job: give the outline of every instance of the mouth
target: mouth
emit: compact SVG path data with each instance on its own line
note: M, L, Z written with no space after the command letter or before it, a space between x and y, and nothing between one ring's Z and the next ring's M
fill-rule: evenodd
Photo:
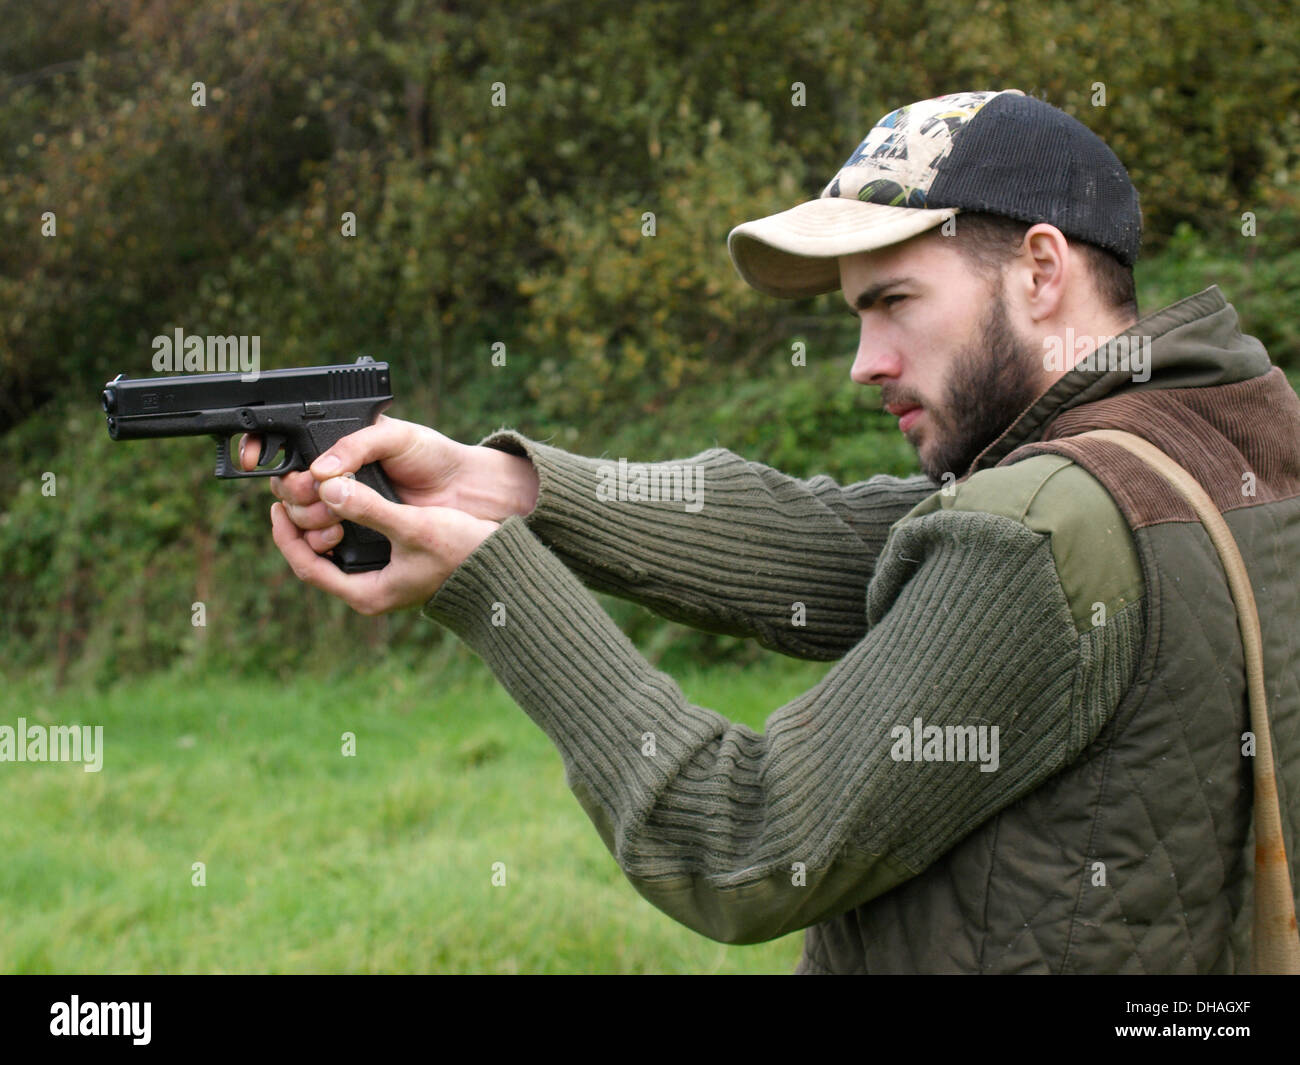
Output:
M901 403L887 405L884 409L891 414L899 417L899 430L906 433L924 413L924 408L918 405Z

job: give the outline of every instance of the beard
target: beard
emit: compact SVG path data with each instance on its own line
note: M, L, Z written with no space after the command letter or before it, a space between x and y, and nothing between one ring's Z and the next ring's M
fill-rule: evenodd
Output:
M932 429L932 445L928 455L918 454L923 472L932 480L940 483L947 472L960 480L978 455L995 440L1040 396L1041 376L1035 363L1037 347L1014 332L1002 293L996 292L976 340L961 349L954 357L944 390L943 406L927 410Z

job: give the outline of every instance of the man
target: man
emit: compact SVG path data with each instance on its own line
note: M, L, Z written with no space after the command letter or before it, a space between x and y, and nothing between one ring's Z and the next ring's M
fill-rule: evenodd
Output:
M800 481L716 449L683 464L703 482L702 506L604 491L613 464L574 456L505 431L472 448L391 418L343 440L306 472L274 482L273 537L299 577L370 613L418 605L467 641L562 752L569 784L632 884L665 913L719 941L748 943L807 928L800 972L1230 972L1249 967L1251 775L1241 639L1217 555L1183 499L1124 449L1077 435L1100 426L1137 432L1187 467L1227 515L1258 595L1287 843L1293 863L1300 798L1300 401L1214 288L1137 321L1131 280L1141 232L1137 195L1114 153L1072 117L1010 90L957 94L906 106L882 118L817 200L734 229L728 243L740 275L770 295L796 297L839 288L862 324L853 380L879 386L926 473L840 487L824 476ZM687 702L671 679L651 668L598 606L584 582L704 629L748 635L790 655L839 660L819 685L773 712L762 735ZM338 541L340 517L378 528L394 542L386 570L347 577L319 555ZM392 504L343 475L380 460L406 503Z

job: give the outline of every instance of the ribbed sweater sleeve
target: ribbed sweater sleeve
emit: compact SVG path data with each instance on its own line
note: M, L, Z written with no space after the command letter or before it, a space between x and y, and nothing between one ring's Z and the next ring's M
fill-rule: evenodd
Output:
M756 942L802 928L863 903L920 872L975 827L1072 761L1107 722L1133 675L1142 638L1141 603L1116 611L1104 625L1079 633L1056 572L1049 537L1002 515L942 509L898 525L882 553L867 595L867 632L814 688L771 713L762 735L687 700L671 678L648 664L559 558L517 516L507 520L454 572L424 610L465 639L559 749L571 788L633 886L668 915L709 937L732 943ZM965 760L933 760L930 728L969 740Z
M533 532L589 587L640 603L663 616L700 629L754 638L766 647L795 657L830 660L841 656L865 634L863 593L892 524L939 487L923 476L904 478L882 475L844 487L825 475L802 481L719 448L673 462L634 465L633 473L644 473L647 483L683 482L700 487L700 500L601 500L617 482L619 459L584 458L504 430L487 438L482 444L530 458L539 475L539 503L526 520ZM790 624L797 613L803 624Z

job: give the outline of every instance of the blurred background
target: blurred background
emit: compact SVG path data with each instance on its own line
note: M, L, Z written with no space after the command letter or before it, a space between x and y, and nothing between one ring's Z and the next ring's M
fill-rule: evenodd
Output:
M0 971L173 971L789 971L799 937L756 948L722 948L674 926L631 892L565 788L558 757L467 651L414 613L368 620L296 581L270 543L265 489L216 481L204 439L112 444L98 402L106 379L150 374L156 334L259 335L263 369L346 362L363 353L391 363L397 398L390 412L472 443L503 424L579 453L670 460L719 445L801 477L826 472L844 481L915 470L913 455L871 390L847 380L857 332L837 293L796 303L763 298L737 279L724 247L731 226L815 196L880 115L910 101L964 89L1019 87L1073 113L1114 147L1141 193L1146 230L1137 276L1143 314L1216 283L1278 363L1300 382L1299 21L1291 4L1169 0L1165 4L884 2L869 12L836 2L465 3L82 0L57 4L1 1L0 11L0 663L2 724L17 718L105 724L105 768L0 765L0 794L8 800L0 901L14 920L0 932ZM601 600L640 647L699 701L752 725L819 678L824 666L784 661L740 640L690 632L622 602ZM521 870L511 892L488 881L495 860ZM339 757L341 731L358 733L358 758ZM190 867L211 869L201 891Z

